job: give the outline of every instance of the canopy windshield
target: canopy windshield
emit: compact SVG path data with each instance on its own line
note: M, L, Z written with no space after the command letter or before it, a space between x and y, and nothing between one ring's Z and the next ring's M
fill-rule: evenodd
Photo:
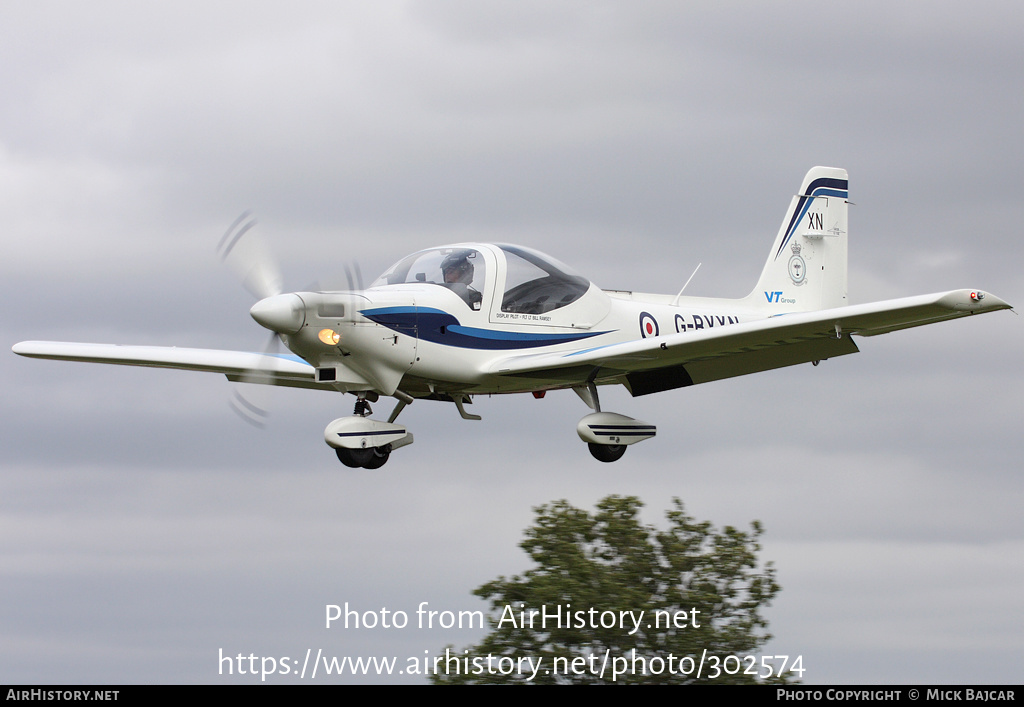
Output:
M416 253L400 261L372 283L371 287L409 283L420 284L434 284L451 290L457 294L473 309L480 309L486 274L486 268L484 259L480 252L472 248L450 247L427 250Z

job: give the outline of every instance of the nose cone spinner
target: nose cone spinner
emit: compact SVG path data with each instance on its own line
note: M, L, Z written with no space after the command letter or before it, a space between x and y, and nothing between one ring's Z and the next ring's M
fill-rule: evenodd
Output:
M303 301L296 293L277 295L260 300L250 310L250 314L256 322L268 329L281 334L295 334L299 332L305 321L305 305Z

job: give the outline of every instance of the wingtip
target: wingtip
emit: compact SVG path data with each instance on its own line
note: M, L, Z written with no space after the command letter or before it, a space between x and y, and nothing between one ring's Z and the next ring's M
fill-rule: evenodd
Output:
M992 294L978 290L972 290L969 296L980 305L983 311L993 311L1007 309L1013 310L1013 305ZM975 300L976 295L980 295L980 299Z
M952 310L974 313L983 313L1014 308L1009 303L990 293L979 289L962 289L948 292L942 295L938 301L942 305Z

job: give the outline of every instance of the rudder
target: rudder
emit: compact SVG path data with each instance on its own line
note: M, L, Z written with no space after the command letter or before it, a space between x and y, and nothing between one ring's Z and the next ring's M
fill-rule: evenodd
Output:
M810 311L847 305L847 229L848 175L844 168L814 167L806 174L798 194L793 197L758 282L746 299L751 303L761 305L775 313Z

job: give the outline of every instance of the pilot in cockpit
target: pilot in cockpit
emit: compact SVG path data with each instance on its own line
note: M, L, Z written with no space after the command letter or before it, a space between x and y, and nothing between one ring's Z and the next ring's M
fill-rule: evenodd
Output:
M446 286L461 297L472 309L479 310L481 306L482 294L471 287L474 277L474 267L470 260L476 253L471 250L457 250L446 256L440 266Z

